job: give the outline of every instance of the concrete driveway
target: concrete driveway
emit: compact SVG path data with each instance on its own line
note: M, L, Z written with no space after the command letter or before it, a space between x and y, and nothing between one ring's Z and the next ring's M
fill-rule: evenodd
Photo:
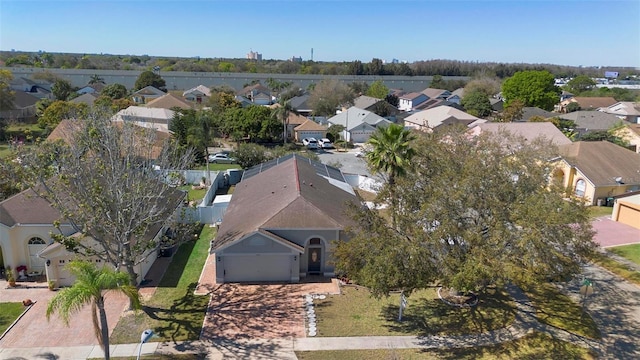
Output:
M55 314L47 322L46 315L47 302L57 293L47 289L46 284L41 284L36 287L29 287L34 283L21 283L15 288L9 288L6 281L0 279L0 302L21 302L26 299L31 299L35 303L6 335L0 341L0 348L62 347L88 345L98 345L92 325L90 306L85 306L82 310L72 317L68 326ZM107 293L105 303L110 334L122 313L128 306L128 300L124 295L113 293Z
M594 236L594 241L604 248L609 247L640 243L640 230L624 224L611 220L610 217L601 217L592 221L593 229L597 232Z
M354 174L363 175L371 177L372 176L367 168L366 161L362 158L356 157L356 153L360 151L357 147L356 149L352 149L347 152L336 151L338 149L318 150L317 153L321 162L325 164L334 166L338 163L341 171L347 174Z

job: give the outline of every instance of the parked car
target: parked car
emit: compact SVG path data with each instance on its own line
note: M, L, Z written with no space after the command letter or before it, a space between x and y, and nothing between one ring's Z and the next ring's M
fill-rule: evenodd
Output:
M334 148L334 146L332 142L328 139L327 138L323 138L318 141L318 142L321 148L326 149L330 149Z
M319 144L318 145L318 141L314 138L304 138L302 142L303 142L303 146L304 145L309 149L317 149Z
M211 163L218 164L216 163L225 164L231 164L236 162L236 159L233 158L226 154L222 153L219 153L215 154L209 155L208 159L210 163Z

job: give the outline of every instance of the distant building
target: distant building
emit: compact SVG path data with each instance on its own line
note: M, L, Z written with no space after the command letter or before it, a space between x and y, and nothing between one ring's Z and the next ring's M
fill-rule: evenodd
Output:
M290 58L289 61L293 62L300 63L303 61L302 57L296 57L294 56Z
M263 54L259 53L253 51L250 51L247 55L247 59L251 60L255 60L260 61L262 60L262 55Z

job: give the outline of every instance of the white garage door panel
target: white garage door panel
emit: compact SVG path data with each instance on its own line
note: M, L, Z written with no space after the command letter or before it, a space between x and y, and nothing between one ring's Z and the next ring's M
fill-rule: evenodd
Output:
M291 259L289 255L245 255L241 256L226 256L224 260L225 275L224 276L226 282L241 282L264 281L290 281L291 277Z

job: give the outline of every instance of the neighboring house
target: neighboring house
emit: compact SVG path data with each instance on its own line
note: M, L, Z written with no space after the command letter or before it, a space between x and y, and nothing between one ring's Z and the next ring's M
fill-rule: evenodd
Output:
M22 122L35 119L37 109L36 104L40 99L27 92L14 90L13 109L9 110L0 111L0 119L7 119L13 121Z
M428 88L420 92L425 95L430 99L434 99L447 100L452 94L450 91L442 89Z
M571 98L574 97L574 94L571 93L563 90L561 93L560 98L560 102Z
M600 111L617 116L619 118L628 122L636 124L640 124L640 106L638 103L630 102L618 102L610 106L599 109Z
M559 107L559 112L563 113L567 113L567 106L571 103L577 103L580 107L581 110L597 110L598 108L607 107L616 103L617 101L612 97L571 97L561 101Z
M399 104L398 109L402 111L410 111L422 103L428 100L428 96L422 93L416 92L405 94L399 97Z
M535 139L542 138L550 141L557 146L570 144L573 142L565 136L556 126L549 122L537 122L515 123L491 123L488 122L475 125L467 132L472 135L479 135L487 132L500 134L506 132L523 139L527 142L530 142Z
M296 110L300 115L305 116L309 116L313 113L313 109L308 105L308 101L310 96L308 93L303 95L294 97L288 100L288 102L292 108Z
M396 116L399 112L398 108L390 104L386 101L384 99L380 99L364 95L361 95L354 100L354 105L352 106L362 109L376 113L379 110L381 110L388 115L382 116L389 120L394 121Z
M415 113L404 119L404 127L411 128L422 131L432 131L444 127L456 125L471 127L475 125L486 121L458 109L448 106L439 106L432 108Z
M40 99L46 98L53 99L53 96L51 92L51 88L53 84L46 82L41 82L22 77L14 78L10 83L11 90L26 92Z
M242 96L250 101L256 105L269 105L273 103L273 99L271 95L271 91L266 87L258 83L258 84L251 85L244 88L237 93L237 95Z
M329 124L336 125L342 125L345 129L341 135L343 139L356 143L365 143L378 127L385 127L392 123L392 122L370 111L364 110L353 106L326 120Z
M171 109L175 108L186 109L192 109L193 105L184 100L179 98L171 93L167 93L167 94L152 100L147 103L146 106L148 108L154 108Z
M617 129L613 132L614 135L619 137L628 143L630 150L640 153L640 124L624 124L626 125Z
M209 88L203 85L199 85L183 92L182 96L188 101L200 104L207 101L205 100L211 96L211 92Z
M137 104L144 104L152 100L160 97L165 95L166 93L159 89L152 86L148 86L135 92L131 96L132 100Z
M304 123L309 120L305 117L296 113L295 111L289 111L286 121L286 132L287 140L290 141L296 139L295 130L296 128ZM273 109L283 106L278 103L268 106ZM317 134L326 133L326 128L322 127ZM307 137L317 137L315 136L304 136L299 139ZM324 135L321 137L320 138L324 137Z
M94 94L98 95L102 90L105 86L104 84L100 83L95 83L97 84L93 84L87 85L81 88L76 92L79 94Z
M636 191L612 197L614 200L612 216L612 220L620 222L640 230L640 191Z
M550 112L540 108L536 107L524 107L522 111L522 117L519 119L514 119L515 122L525 122L535 116L540 117L545 119L554 117L559 115L558 113Z
M594 205L611 197L633 191L640 190L640 154L606 141L592 142L579 141L568 145L559 146L561 159L556 162L556 169L553 173L553 180L573 192L575 196L583 199L588 204Z
M166 132L168 132L169 125L175 114L172 110L160 108L150 108L138 106L131 106L126 109L121 110L111 119L114 121L125 121L132 122L140 126L152 128Z
M65 267L71 260L78 258L77 254L67 251L64 246L53 241L51 233L61 233L66 236L71 236L76 232L47 201L36 194L35 190L29 189L0 202L0 265L10 266L14 269L19 266L25 265L29 273L35 272L46 275L48 281L53 281L58 286L71 286L75 280ZM150 268L157 255L157 249L151 249L149 257L135 268L139 275L138 282L142 280ZM173 216L179 213L178 207L183 203L186 193L175 189L171 202L177 209ZM166 229L163 225L159 225L147 232L147 236L152 236L158 241ZM104 264L95 257L82 259L95 262L99 265ZM83 240L90 243L94 240L88 237ZM53 224L60 222L59 229Z
M490 103L493 110L494 111L498 112L503 111L504 107L504 103L503 99L495 98L489 98Z
M318 139L326 137L327 127L319 124L312 120L306 119L303 123L299 125L294 128L295 140L301 142L303 138L308 138L312 137Z
M94 103L97 98L97 93L83 93L83 94L69 101L72 103L78 104L82 104L81 103L88 105L86 106L92 107Z
M346 213L348 203L360 204L359 200L339 169L322 164L298 155L290 155L272 160L245 171L242 181L237 185L216 237L212 242L211 253L215 253L216 283L274 281L297 282L302 278L313 275L335 276L332 241L347 241L345 228L354 224Z
M606 131L621 123L620 119L613 115L598 111L585 111L581 110L573 112L559 115L557 117L568 120L574 121L576 125L575 131L581 136L596 131Z

